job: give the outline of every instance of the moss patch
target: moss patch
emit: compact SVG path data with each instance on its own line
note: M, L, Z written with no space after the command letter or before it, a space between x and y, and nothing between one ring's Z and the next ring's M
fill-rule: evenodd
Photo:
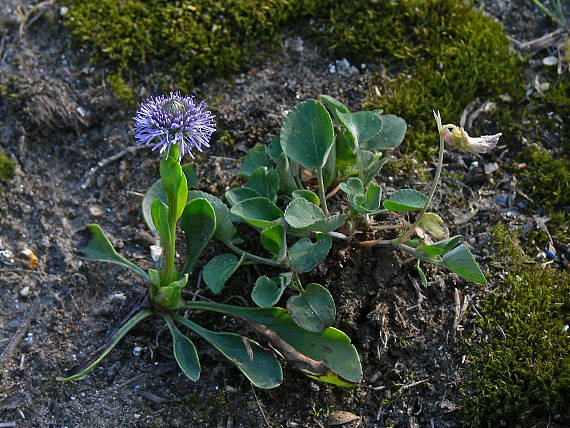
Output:
M15 162L4 152L0 152L0 181L6 181L10 179L13 175L15 171Z
M501 263L509 265L509 272L485 302L482 309L484 319L480 323L483 333L482 337L489 338L483 343L468 342L468 380L461 406L467 426L500 426L503 422L511 426L544 426L546 420L565 425L570 423L570 416L567 411L570 405L570 339L568 329L570 306L570 273L524 262L528 259L512 234L502 224L494 227L495 245L499 251ZM504 331L505 337L499 332L499 327Z
M570 162L567 158L561 157L557 159L553 157L551 153L537 146L526 148L522 153L519 160L524 163L525 167L514 165L513 170L529 195L535 202L536 208L543 208L543 214L548 216L551 220L548 225L554 238L565 242L570 231L568 223L570 219Z

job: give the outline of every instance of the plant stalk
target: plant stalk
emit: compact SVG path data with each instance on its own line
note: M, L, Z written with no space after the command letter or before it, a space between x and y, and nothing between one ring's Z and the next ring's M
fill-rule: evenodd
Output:
M439 148L438 165L436 171L432 188L428 197L426 203L420 212L415 221L407 230L402 237L398 240L400 243L406 241L411 235L419 223L422 217L427 210L431 202L436 190L437 186L439 182L443 166L444 145L444 137L440 131L440 141Z
M319 194L323 211L326 217L329 217L329 214L327 206L325 188L324 186L323 169L322 167L317 167L317 177L319 189Z

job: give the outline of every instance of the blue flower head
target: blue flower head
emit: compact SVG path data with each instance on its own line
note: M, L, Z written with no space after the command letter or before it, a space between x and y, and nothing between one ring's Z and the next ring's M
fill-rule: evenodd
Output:
M194 98L186 95L182 96L179 92L171 92L168 96L162 95L149 99L142 104L135 117L135 138L138 144L148 145L156 139L152 150L158 149L161 154L168 153L173 144L178 144L179 150L179 160L186 154L194 158L192 151L195 149L200 152L206 147L210 147L208 141L215 130L214 115L208 110L208 106L203 102L197 103Z

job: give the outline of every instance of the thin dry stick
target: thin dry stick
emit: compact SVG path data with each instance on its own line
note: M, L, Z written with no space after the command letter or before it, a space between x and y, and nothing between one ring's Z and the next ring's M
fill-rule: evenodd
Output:
M4 350L0 358L0 370L2 370L3 365L13 353L24 336L27 332L31 324L31 322L36 316L39 310L39 298L36 298L34 301L30 310L26 316L24 322L10 341Z
M251 384L252 390L257 403L262 415L265 422L267 426L268 427L270 428L271 426L263 410L260 402L256 394L253 384Z
M82 189L86 189L90 186L93 176L97 173L99 169L108 165L120 159L128 154L133 154L137 151L147 146L132 146L108 158L99 161L96 166L92 167L85 176L82 182L81 187Z

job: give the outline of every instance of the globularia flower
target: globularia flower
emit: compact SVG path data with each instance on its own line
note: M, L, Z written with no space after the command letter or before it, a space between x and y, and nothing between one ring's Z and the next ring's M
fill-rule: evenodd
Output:
M161 154L168 153L172 145L178 144L179 150L179 161L185 153L194 158L192 150L202 151L204 147L210 147L208 141L215 130L214 115L208 110L208 106L203 102L197 103L192 96L182 95L178 92L172 92L167 96L163 95L151 98L142 104L135 117L135 138L138 144L148 145L155 140L152 150L158 149Z
M440 113L433 111L440 135L444 138L444 141L452 146L456 149L469 152L477 156L481 153L489 152L495 147L503 133L478 137L470 137L466 131L462 128L452 124L442 125Z

